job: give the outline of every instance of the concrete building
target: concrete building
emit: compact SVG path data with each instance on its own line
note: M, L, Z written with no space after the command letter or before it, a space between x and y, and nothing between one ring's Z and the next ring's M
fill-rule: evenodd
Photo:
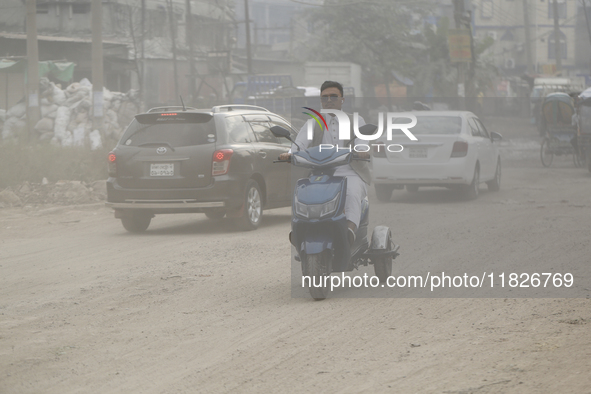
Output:
M163 104L177 104L179 100L174 91L174 72L172 50L173 35L177 54L177 82L180 94L188 99L191 83L199 92L196 96L214 96L220 98L224 95L224 78L230 71L231 34L234 24L233 8L229 0L191 0L192 32L187 31L186 0L158 0L145 0L145 11L142 25L142 1L113 0L103 1L103 26L104 78L105 88L116 91L126 91L131 88L146 87L144 100L147 106ZM37 28L39 36L39 60L66 60L76 63L73 81L77 81L85 77L91 80L91 0L37 0ZM23 0L3 0L0 4L0 58L26 56L25 7ZM190 80L188 38L193 40L193 53L196 65L196 78ZM12 86L20 85L15 81ZM10 78L19 78L15 74Z
M532 60L535 72L550 74L554 72L556 63L555 45L559 45L563 74L573 76L581 73L576 61L577 51L575 45L577 36L581 30L577 28L579 0L558 0L559 40L556 39L554 29L554 9L552 0L473 0L473 29L475 37L481 40L487 36L494 39L494 44L485 54L506 76L521 75L526 71L527 63L526 51L528 44L531 48ZM525 21L525 9L529 20L530 34L530 41L526 43Z

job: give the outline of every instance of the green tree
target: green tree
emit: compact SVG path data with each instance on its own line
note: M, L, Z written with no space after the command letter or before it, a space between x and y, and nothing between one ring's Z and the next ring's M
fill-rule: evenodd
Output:
M317 33L308 44L308 58L319 61L347 61L360 64L373 83L385 83L387 87L392 80L392 70L402 70L411 65L413 61L410 51L411 46L409 16L412 12L408 1L390 0L375 0L371 2L361 2L353 0L326 0L323 7L312 8L308 14L309 21L314 25ZM419 4L409 3L415 7Z
M457 95L457 70L450 61L448 43L449 20L443 17L439 22L435 30L428 26L424 31L423 35L426 47L418 58L414 69L413 78L415 82L413 89L413 95L418 96L432 96L449 97Z
M453 97L457 96L457 86L458 76L457 65L451 62L449 54L448 42L449 22L448 18L441 18L435 30L429 27L424 30L423 35L426 47L423 53L418 57L414 74L415 85L412 93L417 96ZM481 59L481 55L495 42L489 36L480 41L475 41L474 48L476 62L474 68L473 82L475 87L473 94L476 95L477 91L491 82L496 72L492 66Z

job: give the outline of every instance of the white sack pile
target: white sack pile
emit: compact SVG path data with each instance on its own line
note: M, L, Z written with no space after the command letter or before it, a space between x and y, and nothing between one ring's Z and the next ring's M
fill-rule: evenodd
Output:
M59 181L55 183L50 183L45 180L41 183L33 183L25 182L15 187L9 187L0 191L0 208L19 207L30 205L33 206L50 204L53 205L63 205L97 203L106 199L106 181L96 181L89 184L78 181Z
M57 85L43 77L40 82L40 92L41 118L35 126L32 135L42 141L50 140L54 144L61 146L82 146L89 145L93 150L102 146L102 141L100 133L92 128L93 109L92 102L92 85L86 78L78 82L73 83L63 90ZM104 88L103 93L103 108L104 136L117 141L138 111L138 106L136 105L137 91L131 89L128 93L112 92ZM1 136L3 140L15 138L26 129L26 104L22 102L17 104L4 113L0 109L0 128L3 124Z

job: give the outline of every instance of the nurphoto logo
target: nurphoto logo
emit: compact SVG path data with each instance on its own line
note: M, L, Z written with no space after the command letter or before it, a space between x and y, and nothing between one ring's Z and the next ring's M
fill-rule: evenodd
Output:
M374 141L382 137L385 128L387 141L392 141L393 130L400 130L412 141L419 140L408 130L417 125L417 120L416 116L411 114L403 115L394 112L378 113L378 126L376 132L372 135L364 135L359 132L359 114L354 111L353 118L353 131L356 138L368 141ZM309 107L302 107L312 112L302 112L311 117L307 123L307 139L312 141L314 132L314 120L321 129L327 130L328 126L323 114L332 114L337 117L339 124L339 140L348 141L351 139L351 128L349 116L344 111L333 109L323 109L319 112ZM356 152L368 152L373 145L379 151L384 144L356 144L351 148ZM389 152L396 153L400 152L404 149L402 145L398 144L385 145L385 149ZM320 144L319 149L338 149L346 149L350 151L351 147L341 147L330 144ZM394 119L398 120L402 118L410 119L411 123L394 123ZM386 127L384 127L384 117L386 120Z

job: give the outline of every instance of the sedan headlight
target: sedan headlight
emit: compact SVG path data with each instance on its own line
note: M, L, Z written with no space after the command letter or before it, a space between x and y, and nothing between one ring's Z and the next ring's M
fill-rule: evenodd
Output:
M318 219L331 214L335 212L338 207L340 196L339 192L331 201L321 204L306 204L300 203L295 195L295 212L297 215L311 219Z

